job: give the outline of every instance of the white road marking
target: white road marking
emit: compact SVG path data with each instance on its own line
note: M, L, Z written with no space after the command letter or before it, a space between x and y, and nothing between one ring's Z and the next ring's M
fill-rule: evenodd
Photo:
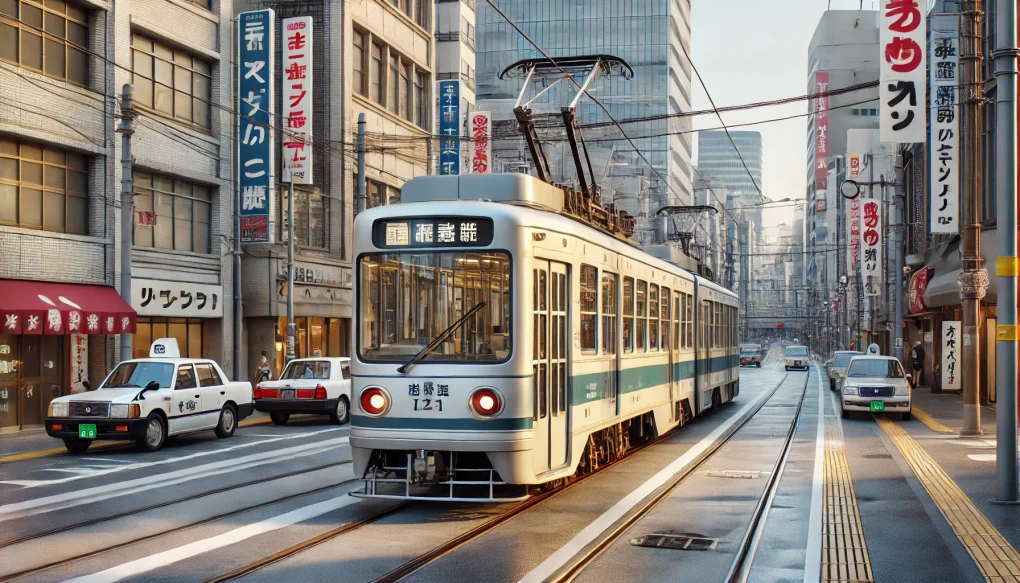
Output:
M716 441L754 407L769 396L770 391L766 390L755 399L744 406L724 424L718 427L690 449L625 497L582 530L572 539L521 579L521 583L540 583L553 575L587 546L656 490L665 484L679 472L687 468Z
M277 462L323 453L330 449L349 442L349 437L344 437L235 458L120 482L113 481L105 485L0 506L0 522L53 511L175 484Z
M54 480L14 480L0 481L0 484L20 485L26 488L32 487L49 486L121 471L140 469L195 459L279 441L298 439L313 436L318 434L342 430L341 426L312 432L292 434L259 441L242 443L209 451L204 451L167 459L149 462L141 462L113 467L107 467L101 471Z
M211 537L125 563L97 573L83 576L68 580L63 583L112 583L129 577L133 577L156 569L246 540L250 538L287 527L325 514L352 504L360 502L360 499L345 495L297 509L293 511Z
M824 435L824 389L821 372L816 363L812 363L817 375L818 399L817 425L810 511L803 580L807 583L816 583L820 581L821 574L823 477Z
M982 462L992 462L996 461L996 454L969 454L968 457L972 460Z

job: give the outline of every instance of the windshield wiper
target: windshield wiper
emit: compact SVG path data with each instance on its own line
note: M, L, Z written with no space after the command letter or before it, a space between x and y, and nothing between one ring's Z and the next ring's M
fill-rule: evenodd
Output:
M484 302L479 302L457 320L444 330L431 342L404 364L397 369L398 373L405 374L408 369L432 351L448 338L455 331L471 316L487 304Z

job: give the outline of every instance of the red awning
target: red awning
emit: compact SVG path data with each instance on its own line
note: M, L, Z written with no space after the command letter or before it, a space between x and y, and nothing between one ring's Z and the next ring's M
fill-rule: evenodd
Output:
M111 287L87 285L12 280L0 280L0 332L16 334L42 334L55 335L76 333L83 334L118 334L135 332L136 313Z

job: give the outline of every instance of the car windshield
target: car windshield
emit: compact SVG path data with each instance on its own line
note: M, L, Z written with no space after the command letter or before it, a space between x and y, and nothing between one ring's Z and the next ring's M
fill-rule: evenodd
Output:
M327 380L330 376L330 362L323 360L316 360L314 361L295 361L290 363L280 378L284 380L305 379Z
M756 355L760 354L760 351L756 349L750 348L742 348L740 352L741 355Z
M872 377L895 378L904 378L903 370L899 362L895 360L879 359L857 358L851 363L848 372L848 377Z
M158 381L161 387L171 387L174 369L174 365L169 363L149 362L122 362L111 374L101 388L118 388L123 387L144 388L150 381Z
M793 347L786 350L786 356L807 356L808 352L806 348L802 347Z
M845 368L849 364L851 359L862 353L838 353L835 357L833 364L834 367Z

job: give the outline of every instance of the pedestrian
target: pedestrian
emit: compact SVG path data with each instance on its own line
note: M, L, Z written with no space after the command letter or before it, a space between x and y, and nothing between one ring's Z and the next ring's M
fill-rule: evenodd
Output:
M925 356L925 352L920 341L916 341L914 346L911 351L912 368L914 372L914 384L917 386L921 386L923 377L923 369Z

